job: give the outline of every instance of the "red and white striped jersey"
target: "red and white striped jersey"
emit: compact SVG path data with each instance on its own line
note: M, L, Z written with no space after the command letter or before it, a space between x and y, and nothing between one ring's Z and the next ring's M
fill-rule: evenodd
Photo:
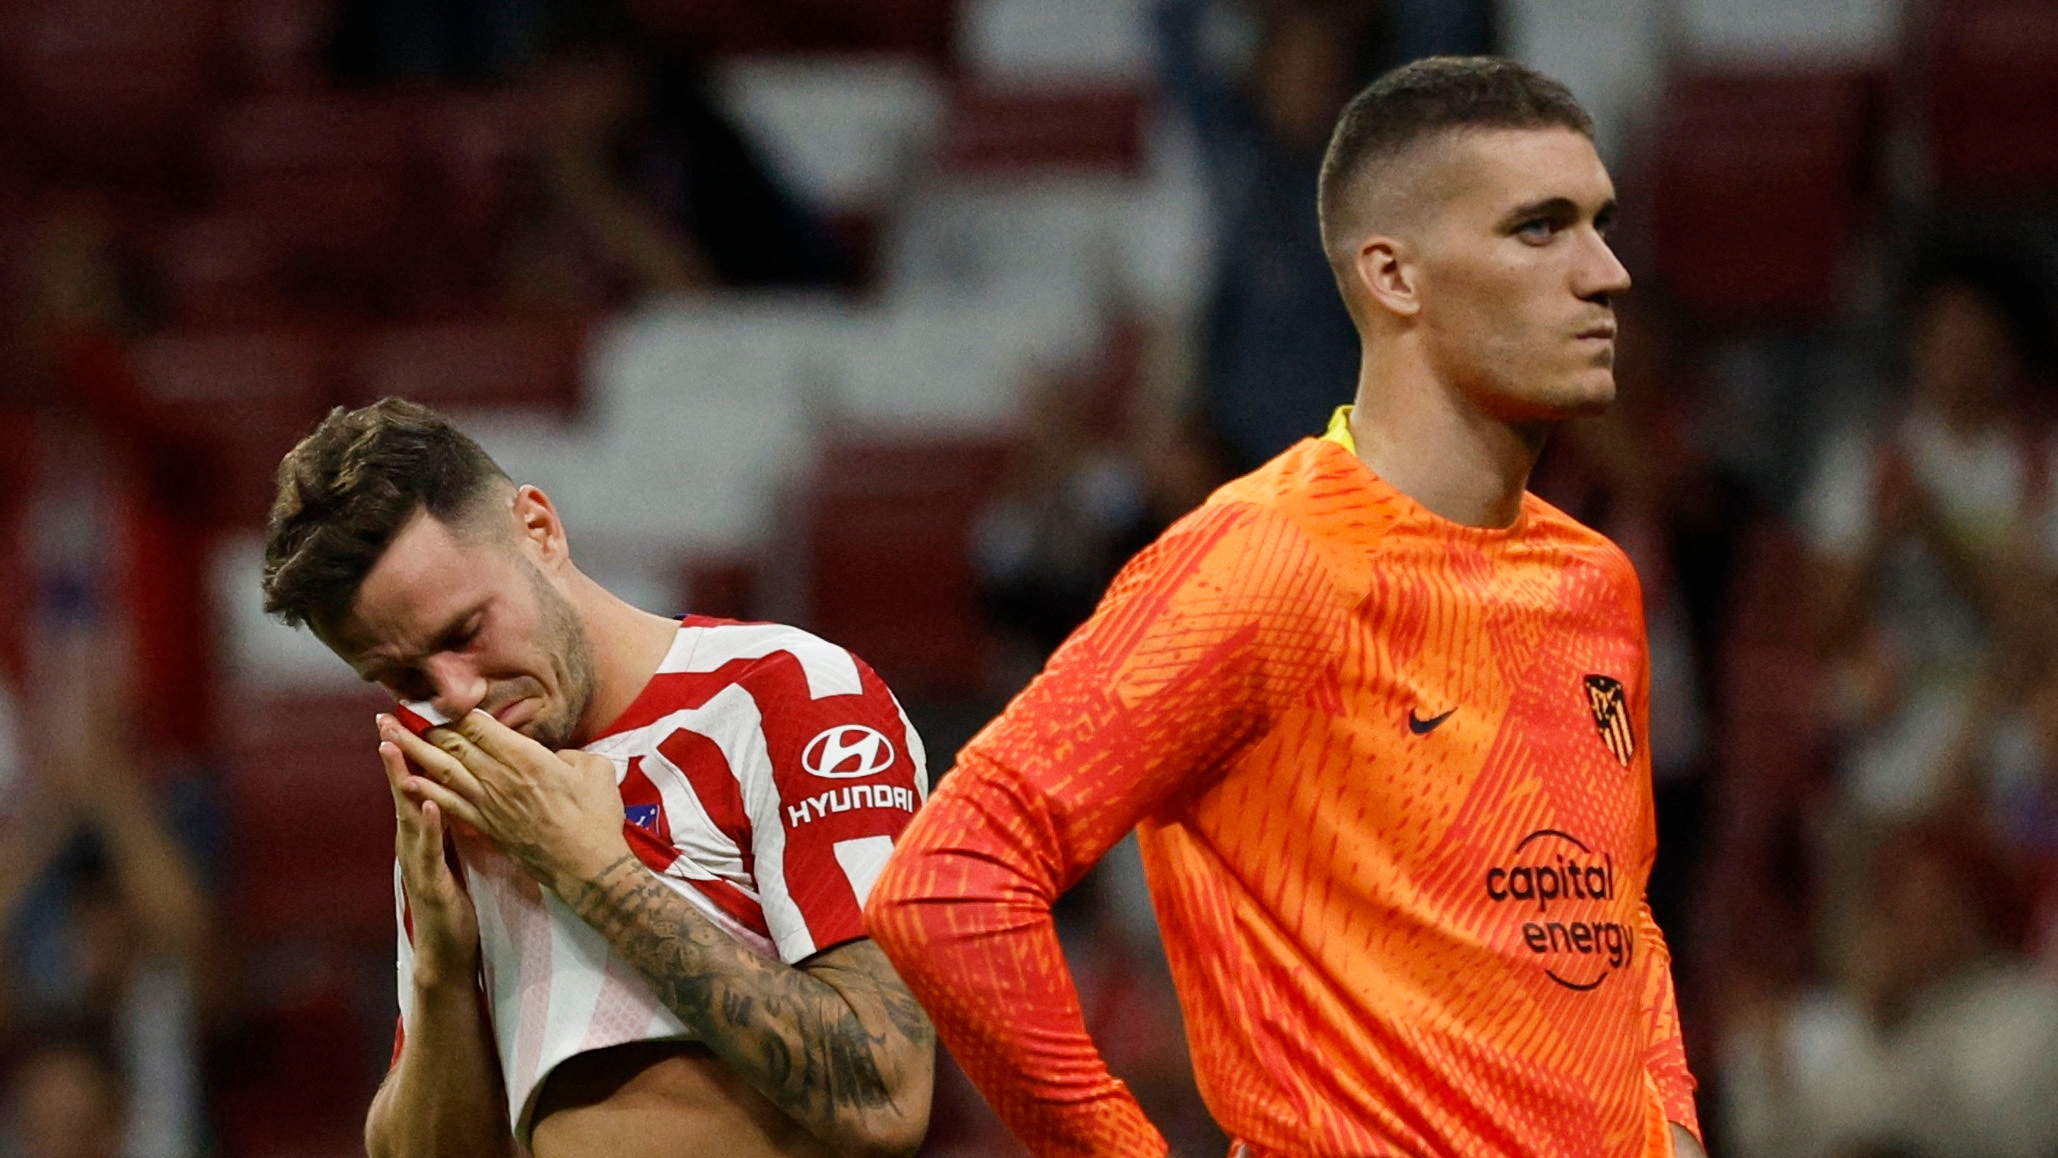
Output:
M722 929L767 957L793 963L864 934L862 907L898 836L926 795L925 755L919 738L881 678L849 652L794 627L687 617L653 679L620 718L585 747L615 764L630 847L654 873ZM454 843L481 930L482 980L516 1135L526 1137L532 1096L555 1065L576 1054L632 1041L691 1038L692 1033L658 998L651 984L573 912L488 842L476 839ZM406 905L396 864L396 902L400 923L398 983L403 1041L412 1003L412 959Z

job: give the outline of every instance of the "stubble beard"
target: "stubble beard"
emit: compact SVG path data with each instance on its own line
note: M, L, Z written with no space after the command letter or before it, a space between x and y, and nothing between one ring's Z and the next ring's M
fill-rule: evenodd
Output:
M590 643L575 609L547 580L533 564L528 565L528 578L541 610L542 620L539 640L555 674L559 693L556 709L536 717L521 730L551 750L569 747L597 686Z

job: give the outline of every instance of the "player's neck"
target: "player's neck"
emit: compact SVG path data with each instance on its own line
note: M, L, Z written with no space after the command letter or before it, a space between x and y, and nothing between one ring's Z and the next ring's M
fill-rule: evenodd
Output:
M635 608L583 574L574 571L569 597L586 633L593 660L594 689L578 725L574 742L584 744L621 716L648 685L676 638L679 622Z
M1350 426L1359 458L1388 484L1441 518L1473 527L1504 528L1515 523L1530 473L1543 446L1549 425L1517 426L1483 412L1437 378L1433 371L1417 359L1377 358L1368 352L1363 362Z

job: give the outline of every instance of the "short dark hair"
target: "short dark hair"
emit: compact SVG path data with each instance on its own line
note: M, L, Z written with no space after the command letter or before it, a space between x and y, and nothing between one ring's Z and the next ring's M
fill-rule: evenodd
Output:
M508 476L490 456L443 415L420 403L389 397L356 410L335 409L282 459L268 524L263 575L265 611L293 625L307 625L322 633L336 625L347 613L363 581L391 541L422 510L448 525L460 522Z
M1318 191L1318 213L1326 245L1355 183L1372 167L1390 161L1428 136L1458 130L1568 128L1590 138L1594 129L1590 117L1565 85L1511 60L1490 56L1439 56L1418 60L1387 72L1358 93L1341 112L1323 160Z

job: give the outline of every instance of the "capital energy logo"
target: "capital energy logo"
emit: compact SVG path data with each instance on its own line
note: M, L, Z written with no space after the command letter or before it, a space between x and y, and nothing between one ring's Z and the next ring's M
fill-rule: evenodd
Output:
M1616 869L1610 853L1596 852L1572 833L1546 828L1533 831L1516 844L1505 862L1488 868L1483 881L1487 897L1497 905L1509 905L1522 919L1522 942L1556 984L1579 991L1595 990L1615 971L1631 964L1634 951L1634 928L1606 918L1618 898Z

